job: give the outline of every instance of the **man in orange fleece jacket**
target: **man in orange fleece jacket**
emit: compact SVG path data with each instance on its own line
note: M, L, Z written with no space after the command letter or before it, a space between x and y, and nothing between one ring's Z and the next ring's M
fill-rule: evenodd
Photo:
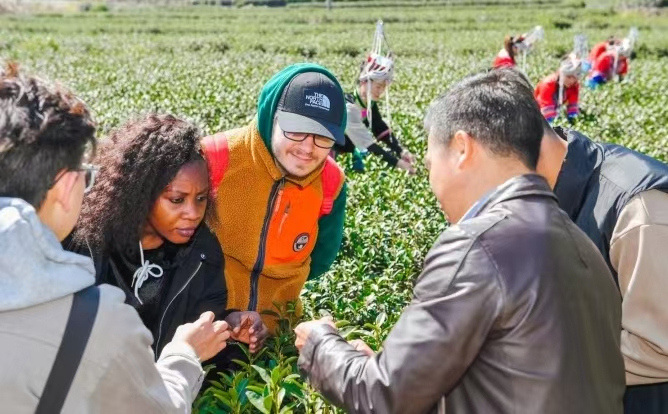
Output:
M274 76L264 87L259 97L257 118L247 126L206 137L203 142L214 196L214 211L209 223L222 246L225 257L225 275L228 291L228 308L276 312L288 302L297 300L307 279L318 277L330 268L341 245L345 207L346 189L343 172L328 154L335 143L343 144L346 121L346 107L342 89L336 78L325 68L312 64L297 64L286 68ZM263 318L271 331L275 333L277 318L266 313Z

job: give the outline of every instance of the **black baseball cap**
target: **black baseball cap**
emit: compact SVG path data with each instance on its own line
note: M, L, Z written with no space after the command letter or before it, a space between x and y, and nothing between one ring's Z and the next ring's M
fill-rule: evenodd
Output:
M345 130L344 117L346 109L344 97L340 88L332 79L319 72L304 72L292 78L283 91L277 107L277 118L280 128L287 132L312 133L330 138L340 145L345 145Z

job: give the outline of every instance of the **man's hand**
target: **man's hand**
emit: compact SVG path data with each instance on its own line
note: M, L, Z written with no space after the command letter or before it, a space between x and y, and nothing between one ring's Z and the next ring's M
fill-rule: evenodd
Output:
M300 323L294 330L296 334L296 338L295 345L299 351L303 348L311 332L316 326L321 325L329 325L336 329L336 327L331 316L327 316L318 320L314 320Z
M193 348L200 361L205 361L213 357L225 348L227 339L231 336L228 325L225 321L214 321L215 314L209 311L203 313L198 320L192 323L187 323L180 326L176 329L172 342L185 342Z
M231 332L231 336L234 340L248 344L250 352L255 353L261 348L268 335L268 329L257 312L249 311L240 311L231 313L224 319L229 325Z
M359 339L355 339L348 342L355 348L355 350L359 351L363 353L367 356L372 357L376 354L375 353L363 340Z
M415 175L416 171L415 167L410 163L402 159L399 159L396 165L397 168L407 171L410 175Z

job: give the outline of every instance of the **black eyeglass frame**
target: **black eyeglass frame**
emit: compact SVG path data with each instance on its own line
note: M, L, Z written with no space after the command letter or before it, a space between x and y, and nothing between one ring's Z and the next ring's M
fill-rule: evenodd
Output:
M332 149L335 144L335 140L328 137L323 136L312 133L301 133L295 132L283 131L283 135L288 139L295 142L302 142L310 136L313 136L314 145L319 148L326 149ZM318 145L316 137L321 137L331 143L331 145L327 146ZM289 136L288 134L292 134L303 135L302 139L297 139L293 136Z

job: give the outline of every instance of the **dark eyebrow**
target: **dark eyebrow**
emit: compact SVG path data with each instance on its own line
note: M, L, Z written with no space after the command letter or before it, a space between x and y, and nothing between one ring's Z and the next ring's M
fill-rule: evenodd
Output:
M173 189L174 188L167 187L164 192L168 192L175 193L179 195L188 195L189 193ZM197 195L207 194L209 191L209 187L205 188L205 189L197 193Z

